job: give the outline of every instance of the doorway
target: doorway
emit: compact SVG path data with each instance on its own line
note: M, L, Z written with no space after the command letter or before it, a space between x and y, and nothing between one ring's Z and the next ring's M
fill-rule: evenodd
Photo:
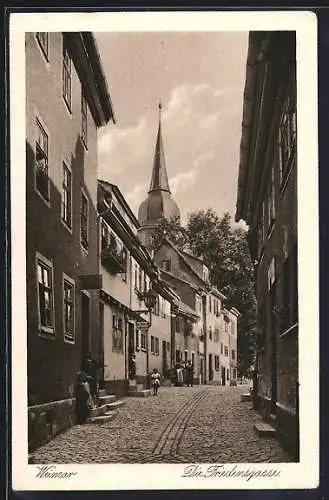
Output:
M166 377L167 375L167 343L166 341L162 341L162 373L163 377Z
M201 384L204 384L204 367L203 358L200 358L200 368L201 380Z
M99 387L100 389L104 389L105 385L104 380L105 375L104 370L104 303L100 302L99 307L99 320L100 324L99 339L99 344L100 366L100 374Z
M277 390L277 343L276 320L275 308L276 306L276 283L274 282L270 290L270 305L271 309L270 319L271 323L270 327L271 335L271 414L276 415Z
M212 354L209 354L209 381L212 381L213 379L213 369L212 358Z
M136 366L135 345L135 333L134 324L129 322L128 323L128 361L129 379L133 381L136 377Z
M91 350L90 341L90 298L85 292L81 292L81 355L83 360Z
M221 382L224 387L226 384L226 370L224 366L222 366L221 369Z

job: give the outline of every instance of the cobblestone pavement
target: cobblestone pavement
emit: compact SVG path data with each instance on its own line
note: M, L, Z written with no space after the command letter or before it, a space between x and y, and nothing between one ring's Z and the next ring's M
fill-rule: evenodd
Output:
M255 411L251 409L251 402L240 402L240 395L246 391L246 386L229 387L213 386L197 386L192 388L182 387L161 387L157 397L141 398L125 398L125 405L119 409L117 417L112 421L101 425L89 424L75 426L55 438L32 454L33 463L186 463L218 463L291 462L291 458L283 451L275 438L259 438L253 428L253 424L259 417Z

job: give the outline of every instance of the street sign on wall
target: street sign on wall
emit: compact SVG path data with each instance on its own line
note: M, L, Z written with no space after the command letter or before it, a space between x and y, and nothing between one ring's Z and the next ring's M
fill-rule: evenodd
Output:
M137 330L148 330L149 326L149 322L145 321L138 321L137 323L136 321L136 326Z

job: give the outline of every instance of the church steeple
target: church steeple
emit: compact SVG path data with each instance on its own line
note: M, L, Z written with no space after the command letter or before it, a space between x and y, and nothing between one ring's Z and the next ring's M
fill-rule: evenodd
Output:
M141 226L138 231L139 237L146 246L152 245L152 232L162 223L164 219L170 220L172 219L179 222L180 218L180 210L176 203L171 196L165 162L164 148L163 147L161 125L161 103L159 103L159 120L157 138L156 142L152 173L150 186L147 197L140 205L138 213L138 220Z
M165 158L162 138L161 123L161 115L162 105L159 101L159 120L158 131L155 149L152 174L150 187L148 193L155 191L166 191L170 193L168 178L165 163Z

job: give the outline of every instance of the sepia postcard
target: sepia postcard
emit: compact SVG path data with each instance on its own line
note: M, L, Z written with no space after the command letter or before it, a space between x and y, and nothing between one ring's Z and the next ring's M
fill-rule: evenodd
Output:
M317 19L307 11L225 12L186 12L13 13L10 18L10 124L12 340L12 482L14 490L220 490L317 488L319 481L319 399L318 238L317 103Z

